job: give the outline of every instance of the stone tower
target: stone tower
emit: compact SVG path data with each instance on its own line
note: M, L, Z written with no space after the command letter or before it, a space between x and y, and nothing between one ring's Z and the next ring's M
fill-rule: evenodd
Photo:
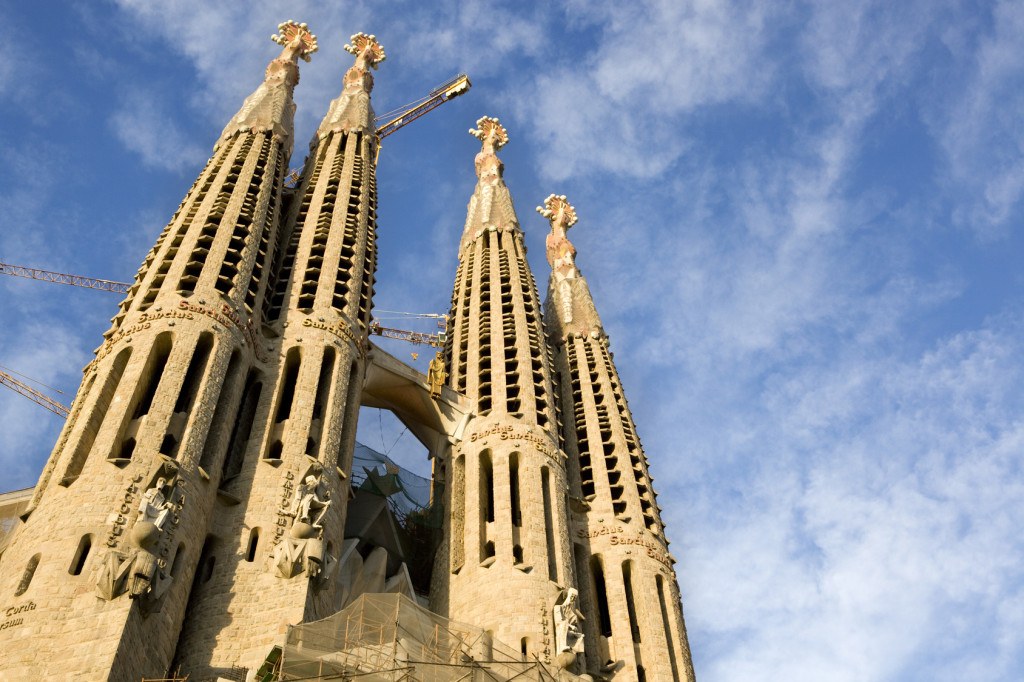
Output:
M376 190L374 169L377 145L369 96L374 83L370 71L386 58L376 38L359 33L345 46L357 59L345 75L343 92L332 103L310 144L310 152L282 225L272 296L268 294L263 330L273 340L273 360L238 384L238 418L222 421L225 437L234 425L214 516L174 662L198 676L221 673L240 660L258 663L267 653L267 646L289 624L324 618L341 606L334 574L343 540L359 402L367 355L367 341L376 258Z
M194 581L202 582L214 572L210 538L229 494L223 488L245 434L233 425L246 420L252 383L273 356L260 331L272 287L283 183L292 146L293 90L299 79L297 62L317 50L316 39L304 25L288 22L279 26L282 55L269 64L263 81L224 130L207 165L150 252L85 375L70 416L39 481L22 526L4 554L1 589L30 613L18 628L6 633L0 676L6 679L88 679L137 680L140 675L162 677L172 660Z
M465 427L465 436L435 468L435 477L445 481L446 521L434 571L430 605L438 613L483 627L496 638L521 650L525 656L552 663L558 654L552 629L552 606L574 582L569 543L565 457L558 444L549 353L543 330L539 297L526 258L524 242L508 189L502 180L503 165L496 153L509 139L497 119L483 117L471 133L483 142L475 161L478 182L469 203L454 286L445 356L451 388L468 396L477 412Z
M550 221L551 231L546 240L547 259L552 268L544 314L548 341L555 350L561 407L567 416L563 429L564 446L569 454L569 484L573 502L573 540L589 672L610 675L615 681L693 681L694 677L675 573L646 461L608 346L608 341L586 283L575 263L575 249L565 234L578 218L564 196L550 196L538 211Z

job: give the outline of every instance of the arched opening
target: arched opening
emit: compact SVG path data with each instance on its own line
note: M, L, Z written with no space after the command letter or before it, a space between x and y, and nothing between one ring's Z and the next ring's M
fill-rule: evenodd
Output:
M246 561L252 563L255 559L258 547L260 532L260 528L256 527L250 530L246 553Z
M81 575L85 562L91 549L93 535L87 534L82 537L74 555L73 559L69 568L69 573L74 576Z

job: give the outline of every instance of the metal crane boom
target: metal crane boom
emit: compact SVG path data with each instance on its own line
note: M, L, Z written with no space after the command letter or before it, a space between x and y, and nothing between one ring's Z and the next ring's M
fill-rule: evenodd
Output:
M438 334L433 334L382 327L377 321L371 323L369 334L392 338L428 345L435 347L440 347L445 341L445 334L442 332Z
M90 278L75 275L18 266L0 262L0 274L9 275L82 287L102 290L125 294L132 284L106 280Z
M407 124L431 111L451 99L467 92L470 88L471 84L466 74L460 74L435 88L428 96L418 103L413 103L397 113L391 112L375 119L375 123L381 120L390 119L377 127L377 133L378 139L382 139Z
M55 401L13 377L0 369L0 385L3 385L26 397L56 414L67 419L70 413L70 409L62 404Z

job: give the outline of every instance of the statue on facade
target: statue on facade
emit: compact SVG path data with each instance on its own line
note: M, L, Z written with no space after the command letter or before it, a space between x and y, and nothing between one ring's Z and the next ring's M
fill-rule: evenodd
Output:
M329 493L325 491L321 498L320 487L320 477L310 472L305 477L303 481L299 483L296 489L290 514L294 517L295 522L308 524L313 528L319 530L323 527L320 522L330 505Z
M441 397L442 388L447 377L447 373L444 366L443 353L439 350L434 358L430 362L427 375L430 386L431 396L436 399Z
M583 652L584 648L583 633L580 627L579 622L583 617L577 606L578 592L575 588L568 588L563 599L555 604L553 612L555 627L555 648L556 654L568 653L573 655L575 661L575 655Z
M145 522L152 523L159 531L163 531L165 525L174 505L169 498L171 489L166 478L160 477L154 486L146 490L139 505L137 522Z

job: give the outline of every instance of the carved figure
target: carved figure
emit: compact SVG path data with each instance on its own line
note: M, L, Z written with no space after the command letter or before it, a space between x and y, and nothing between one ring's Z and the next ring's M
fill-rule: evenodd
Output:
M583 653L583 634L578 623L583 617L577 607L578 591L574 588L568 588L566 595L560 603L556 602L553 611L555 626L555 650L557 654L566 653L574 654Z
M439 350L431 361L428 370L428 380L430 384L431 396L434 398L440 398L443 385L447 377L447 373L444 368L443 353Z
M297 486L290 512L297 522L306 523L316 529L322 529L320 522L331 503L329 494L325 492L322 499L319 495L320 482L319 477L310 474Z
M173 505L169 498L171 493L172 487L168 485L167 479L160 477L154 486L150 488L143 494L138 511L137 522L148 522L153 524L159 531L163 531L166 522L171 513Z

